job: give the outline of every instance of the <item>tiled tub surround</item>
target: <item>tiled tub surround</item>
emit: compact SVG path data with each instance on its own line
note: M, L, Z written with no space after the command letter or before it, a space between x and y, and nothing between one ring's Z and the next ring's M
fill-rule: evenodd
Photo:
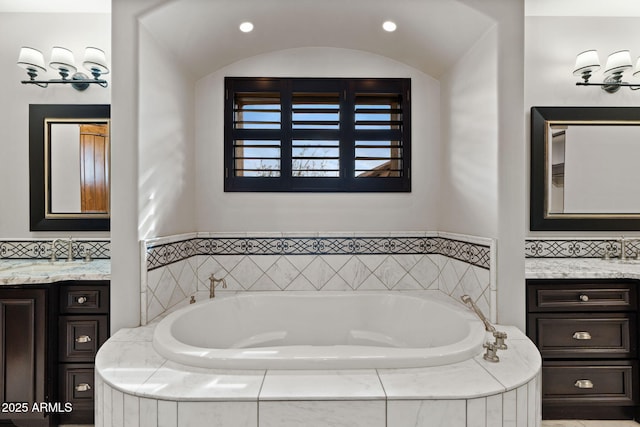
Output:
M509 349L499 352L500 363L489 363L480 355L459 363L435 367L403 369L310 370L221 370L190 367L166 360L153 349L152 339L157 320L146 326L118 331L101 349L96 360L96 427L146 426L189 427L209 426L258 427L348 427L507 427L538 427L540 423L540 355L529 339L516 328L504 326L498 328L507 332ZM448 297L436 291L443 304L455 304Z
M496 290L493 264L496 242L491 239L445 233L425 233L394 233L322 235L315 233L284 234L280 233L251 234L194 233L151 240L142 243L141 320L145 324L200 291L209 290L209 276L213 273L218 278L225 278L228 286L226 292L252 291L296 291L437 290L457 299L464 294L469 294L482 310L495 322L496 316ZM219 288L216 292L225 292Z

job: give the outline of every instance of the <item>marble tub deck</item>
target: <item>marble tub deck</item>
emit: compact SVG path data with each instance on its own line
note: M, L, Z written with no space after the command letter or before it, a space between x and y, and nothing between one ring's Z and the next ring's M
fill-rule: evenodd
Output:
M155 351L152 344L155 322L143 327L120 330L103 345L96 358L96 426L188 426L213 425L241 427L336 426L362 427L405 426L521 426L538 427L540 423L540 380L541 359L534 344L516 327L501 326L508 334L509 350L499 351L500 363L483 361L481 353L468 361L437 367L402 369L365 369L332 371L318 370L266 370L236 371L194 368L167 360Z

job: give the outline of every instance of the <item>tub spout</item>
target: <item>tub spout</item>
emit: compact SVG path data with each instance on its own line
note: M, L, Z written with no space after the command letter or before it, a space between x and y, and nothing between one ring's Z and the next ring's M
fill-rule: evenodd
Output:
M496 341L492 344L495 346L495 349L506 349L508 348L505 342L507 335L505 332L497 331L495 327L492 325L479 308L474 302L470 296L465 294L461 298L462 302L470 306L483 323L484 323L486 331L491 332Z
M215 291L216 283L221 282L222 282L222 288L227 288L226 280L224 278L216 279L213 273L212 273L209 278L210 284L210 293L209 297L211 298L215 298Z

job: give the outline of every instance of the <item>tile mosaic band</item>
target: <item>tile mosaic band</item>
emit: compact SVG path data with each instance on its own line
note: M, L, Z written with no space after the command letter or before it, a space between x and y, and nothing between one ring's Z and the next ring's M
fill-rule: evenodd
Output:
M48 240L0 240L0 259L47 259L51 257L51 246L53 239ZM102 240L77 240L73 239L73 252L75 258L83 258L87 250L91 250L91 257L94 259L110 259L110 241ZM59 245L58 254L62 253L63 249Z
M527 239L525 243L525 258L600 258L604 255L605 250L615 254L620 252L620 240L611 239ZM640 241L636 240L628 240L626 249L636 252L640 251Z
M314 237L310 238L300 237L266 238L226 238L195 238L176 242L147 246L147 271L151 270L198 255L345 255L398 254L441 254L486 269L490 268L490 246L439 237Z

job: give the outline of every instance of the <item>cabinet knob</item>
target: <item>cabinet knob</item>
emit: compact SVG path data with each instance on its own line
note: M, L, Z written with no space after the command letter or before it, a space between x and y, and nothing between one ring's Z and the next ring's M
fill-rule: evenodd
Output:
M577 331L573 334L572 338L578 340L591 340L592 338L591 334L589 332L585 331Z
M87 335L83 335L76 337L75 340L78 343L87 343L92 341L91 337Z
M85 383L81 383L75 386L75 390L79 392L85 392L91 390L91 386L89 384Z
M589 301L589 297L587 295L581 294L579 298L582 302L586 302Z
M577 380L574 385L576 388L585 389L592 389L594 386L593 382L591 380L585 379L581 379L583 380Z
M86 303L88 299L84 296L81 296L77 298L76 301L78 304L82 304Z

